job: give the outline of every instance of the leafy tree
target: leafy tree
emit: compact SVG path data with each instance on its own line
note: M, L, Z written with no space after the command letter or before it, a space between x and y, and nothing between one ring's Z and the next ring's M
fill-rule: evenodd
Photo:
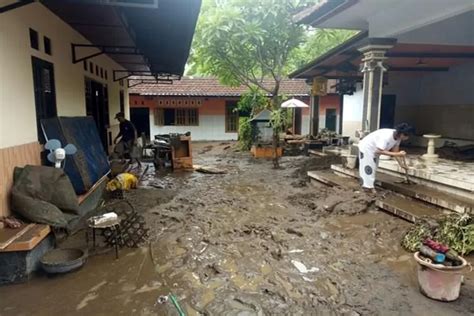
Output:
M201 20L197 36L199 40L195 42L193 54L199 58L194 61L199 63L198 68L200 72L216 76L224 83L232 86L245 85L249 87L257 87L271 96L271 108L274 112L280 109L280 83L287 73L287 65L291 52L303 42L305 34L304 27L293 23L292 19L293 15L306 0L289 0L285 1L277 0L229 0L215 2L215 6L206 9L206 18ZM274 168L279 166L276 150L279 144L279 133L283 127L278 125L282 120L273 120L273 128ZM263 84L263 78L271 79L271 85Z
M305 38L303 42L299 47L292 51L288 65L288 69L290 72L298 69L324 53L346 41L357 33L357 31L336 29L315 29L309 28L305 33Z
M241 149L245 150L249 150L257 133L250 121L250 118L262 110L269 107L269 100L265 93L264 93L259 89L255 87L251 87L248 92L244 93L237 104L237 109L241 115L239 119L239 137L238 137Z
M237 108L240 114L246 116L252 116L262 110L270 106L268 98L266 94L256 87L251 87L247 92L241 95L240 99L237 104Z
M259 89L266 95L271 95L270 107L272 114L274 161L274 166L278 167L278 159L276 155L276 150L279 144L279 134L283 129L287 119L286 111L280 110L280 104L283 98L280 94L281 81L286 77L288 73L314 58L321 53L333 47L349 37L352 32L333 30L311 30L306 26L298 25L293 22L293 16L304 6L315 3L315 0L204 0L187 70L188 74L210 75L218 77L222 83L232 86L246 85L250 89ZM266 85L262 84L265 77ZM267 84L270 78L272 84Z

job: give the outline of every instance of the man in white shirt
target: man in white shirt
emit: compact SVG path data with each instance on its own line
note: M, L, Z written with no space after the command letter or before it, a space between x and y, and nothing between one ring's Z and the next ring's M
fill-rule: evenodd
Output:
M407 152L399 150L400 142L408 139L410 134L413 132L413 128L406 123L401 123L394 128L396 129L388 129L386 128L377 130L364 137L359 143L359 172L363 182L362 189L375 193L374 183L380 155L385 155L393 157L404 157Z

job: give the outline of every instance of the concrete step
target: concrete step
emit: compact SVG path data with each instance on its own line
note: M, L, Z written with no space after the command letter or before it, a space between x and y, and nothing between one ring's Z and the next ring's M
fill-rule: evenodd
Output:
M408 197L403 196L394 194L390 194L384 198L375 200L375 205L385 211L402 218L408 221L415 223L422 218L426 218L435 219L447 212L442 209L438 208Z
M333 187L341 187L355 189L360 189L360 185L358 181L352 177L343 175L339 175L330 170L320 170L318 171L308 171L308 175L310 179L327 185Z
M420 219L426 217L434 219L443 214L445 211L439 207L430 205L421 201L394 193L388 193L386 196L379 198L375 201L375 205L385 211L403 219L414 223ZM330 170L323 170L321 171L309 171L308 175L311 180L319 182L332 187L339 187L351 189L360 189L360 184L354 177L345 175L339 175Z
M383 173L377 173L376 181L376 185L381 187L404 195L410 197L453 211L464 213L474 213L474 198L470 199L465 197L456 195L452 193L448 193L422 184L418 184L409 185L399 182L404 180L404 178L394 176ZM337 173L358 178L358 170L345 168L341 165L332 165L331 169Z
M313 149L309 149L308 151L309 155L321 157L328 156L328 154L326 153L321 152L323 151Z

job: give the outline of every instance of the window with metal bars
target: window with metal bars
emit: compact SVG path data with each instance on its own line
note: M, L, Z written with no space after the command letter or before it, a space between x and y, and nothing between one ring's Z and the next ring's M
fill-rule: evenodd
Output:
M154 124L157 126L199 126L199 116L198 109L190 108L156 108L154 111Z
M237 110L237 106L236 102L227 102L226 104L225 119L225 132L228 133L234 133L238 132L239 115Z

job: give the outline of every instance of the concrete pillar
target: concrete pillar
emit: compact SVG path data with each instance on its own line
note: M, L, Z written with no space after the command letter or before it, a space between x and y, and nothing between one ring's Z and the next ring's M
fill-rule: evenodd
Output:
M311 96L310 109L310 135L313 136L317 136L319 131L319 103L320 97L318 96Z
M382 62L387 59L385 56L385 52L394 46L396 39L381 38L369 38L366 43L358 49L363 55L361 67L361 71L364 75L363 84L363 89L364 93L363 100L363 121L362 128L365 134L369 133L379 128L382 91L383 81L383 75L386 70Z

